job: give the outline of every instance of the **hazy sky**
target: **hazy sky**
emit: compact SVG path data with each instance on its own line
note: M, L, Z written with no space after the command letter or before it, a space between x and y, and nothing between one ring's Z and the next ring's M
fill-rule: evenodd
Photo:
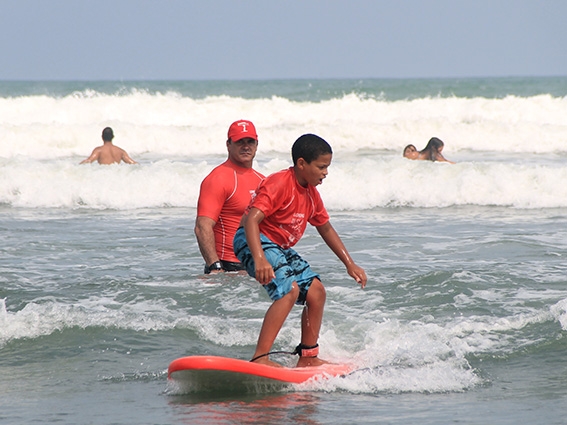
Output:
M452 77L497 76L550 76L567 75L567 0L555 0L231 0L0 0L0 80L132 80L155 79L228 79Z

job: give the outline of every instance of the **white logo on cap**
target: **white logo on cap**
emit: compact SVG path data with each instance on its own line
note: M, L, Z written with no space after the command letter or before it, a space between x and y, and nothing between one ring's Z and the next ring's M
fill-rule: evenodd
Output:
M239 122L237 125L242 127L242 132L248 132L247 129L247 127L248 123L244 122Z

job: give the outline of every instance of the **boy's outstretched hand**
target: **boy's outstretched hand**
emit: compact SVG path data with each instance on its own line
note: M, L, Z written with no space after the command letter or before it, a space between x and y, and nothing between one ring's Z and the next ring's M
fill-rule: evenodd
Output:
M342 262L346 266L348 274L360 284L361 288L365 288L367 281L367 277L365 271L354 262L339 236L329 221L320 226L317 226L317 230L325 242Z
M367 277L365 271L360 267L355 264L354 264L347 268L347 270L348 274L358 283L359 283L362 289L365 288L367 281Z

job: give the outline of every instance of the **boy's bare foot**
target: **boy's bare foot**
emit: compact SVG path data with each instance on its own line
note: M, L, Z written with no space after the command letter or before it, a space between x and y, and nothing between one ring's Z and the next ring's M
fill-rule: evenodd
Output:
M296 366L297 367L322 366L321 365L325 364L329 364L330 362L321 359L317 357L300 357Z
M263 356L265 357L260 357L256 359L253 361L254 363L263 364L269 366L282 368L283 366L280 364L270 360L268 356Z

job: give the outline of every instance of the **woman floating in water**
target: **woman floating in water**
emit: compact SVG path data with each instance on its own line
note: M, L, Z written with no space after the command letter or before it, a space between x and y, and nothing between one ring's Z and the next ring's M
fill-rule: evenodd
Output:
M448 160L441 154L445 143L438 138L432 137L424 149L418 152L416 148L413 144L408 145L404 148L403 155L406 158L414 160L428 160L433 161L455 163Z

